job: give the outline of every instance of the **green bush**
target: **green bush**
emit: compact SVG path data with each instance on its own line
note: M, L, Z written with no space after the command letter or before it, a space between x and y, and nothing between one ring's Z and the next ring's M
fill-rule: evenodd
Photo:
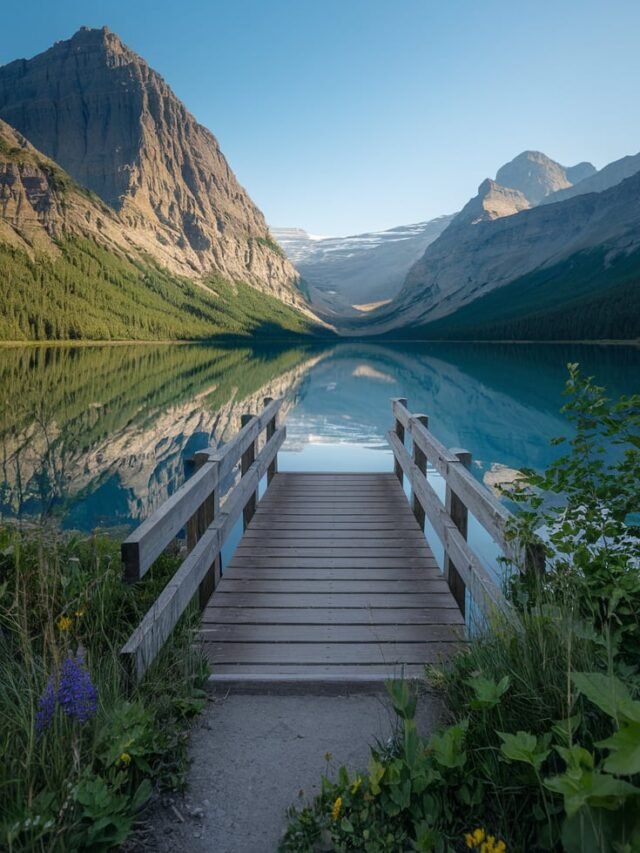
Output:
M0 754L0 848L15 851L106 850L123 842L154 786L178 788L184 783L189 718L204 707L206 667L202 658L190 647L194 613L187 614L142 684L129 692L118 651L176 567L176 557L162 557L142 584L127 587L122 583L118 544L105 537L70 537L48 528L26 530L0 529Z

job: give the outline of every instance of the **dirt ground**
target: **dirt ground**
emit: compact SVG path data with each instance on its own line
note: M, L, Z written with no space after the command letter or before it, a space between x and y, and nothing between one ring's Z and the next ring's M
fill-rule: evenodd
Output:
M349 693L345 687L340 695L212 695L207 709L193 729L190 751L192 763L187 792L183 795L162 795L156 798L131 851L205 853L275 853L286 826L288 806L312 799L319 791L322 774L332 776L343 763L352 770L367 768L370 745L377 739L386 742L393 734L396 719L385 693ZM419 702L418 722L420 732L427 735L437 723L438 707L433 697L426 692Z

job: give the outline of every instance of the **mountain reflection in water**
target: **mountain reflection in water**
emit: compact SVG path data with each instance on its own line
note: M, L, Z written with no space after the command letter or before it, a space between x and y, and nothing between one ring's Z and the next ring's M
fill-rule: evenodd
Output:
M542 468L553 458L549 438L568 432L560 411L567 362L577 361L615 396L639 390L640 350L632 347L588 346L435 344L399 346L345 343L330 347L261 348L194 345L115 345L0 348L2 483L0 487L0 508L5 515L26 517L50 513L59 516L64 526L83 530L134 525L154 511L185 479L185 462L197 449L226 442L239 430L241 414L260 411L264 397L284 397L288 437L280 457L281 470L391 470L391 454L384 435L391 424L390 397L407 397L412 411L429 414L431 429L445 445L467 447L474 455L473 473L481 480L492 465Z

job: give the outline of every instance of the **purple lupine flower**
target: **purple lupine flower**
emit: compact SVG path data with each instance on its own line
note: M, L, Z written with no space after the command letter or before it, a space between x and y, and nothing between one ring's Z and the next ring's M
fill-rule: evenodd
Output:
M57 701L56 690L56 682L54 674L50 674L45 688L39 699L36 717L36 731L40 733L49 726L53 718Z
M90 674L85 664L83 655L79 651L76 656L68 655L62 665L57 697L59 703L63 711L71 718L81 723L85 723L95 712L97 707L97 691L91 680Z
M97 691L91 680L90 674L85 664L83 654L79 651L75 656L69 654L62 664L59 680L56 673L52 673L48 679L46 687L38 701L36 717L36 730L39 735L52 721L58 703L66 715L84 725L97 709Z

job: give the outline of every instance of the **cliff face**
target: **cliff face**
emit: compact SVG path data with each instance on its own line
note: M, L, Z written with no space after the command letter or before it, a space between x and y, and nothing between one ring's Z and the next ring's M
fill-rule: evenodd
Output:
M0 116L68 172L78 183L93 191L118 214L120 221L127 227L131 241L172 271L195 278L216 270L230 279L243 280L290 303L303 304L294 285L298 274L270 236L264 217L235 178L214 136L193 118L162 78L108 30L83 29L69 40L60 42L31 60L18 60L0 68Z
M424 324L451 314L462 307L532 271L554 264L578 252L598 247L605 250L610 261L640 249L640 172L633 177L604 192L581 195L558 204L540 206L497 219L481 221L470 227L452 225L426 251L422 259L413 266L397 299L375 318L379 332L409 324Z
M478 188L478 194L470 200L455 218L453 222L454 227L462 225L474 225L479 222L496 219L512 215L531 206L526 196L518 190L503 186L487 178Z
M16 130L0 120L0 240L33 255L34 251L49 254L57 254L56 240L71 236L90 236L108 247L130 248L126 238L126 232L115 213L97 197L80 187L54 162L40 153Z

